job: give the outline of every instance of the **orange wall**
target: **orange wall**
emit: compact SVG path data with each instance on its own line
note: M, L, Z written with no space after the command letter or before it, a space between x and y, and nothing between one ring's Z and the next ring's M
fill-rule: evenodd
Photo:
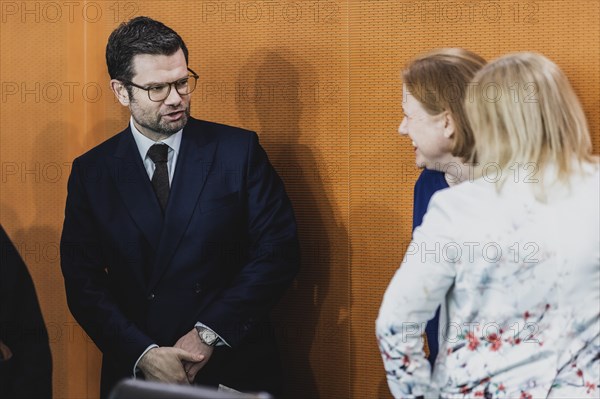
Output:
M596 0L500 1L299 1L0 1L0 157L1 161L0 220L17 245L31 270L51 337L54 366L55 398L97 398L100 353L71 318L67 308L57 252L71 159L125 127L128 114L110 95L103 51L108 36L118 23L135 15L148 15L164 22L182 34L190 50L190 67L202 76L192 101L192 113L197 117L257 130L271 159L285 181L297 213L303 250L303 270L275 313L291 397L368 398L389 396L374 336L374 322L383 291L401 259L410 238L413 185L417 175L410 142L395 133L402 115L400 70L414 56L434 47L463 46L491 59L507 52L533 50L546 54L564 69L582 100L592 132L595 152L600 146L600 3Z

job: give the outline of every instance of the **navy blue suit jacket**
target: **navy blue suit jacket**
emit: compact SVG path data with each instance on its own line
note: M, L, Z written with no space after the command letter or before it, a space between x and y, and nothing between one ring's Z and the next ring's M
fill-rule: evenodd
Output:
M183 131L182 140L164 218L129 127L74 161L68 185L68 194L61 243L61 259L69 307L74 316L103 353L102 396L106 395L118 379L130 376L136 360L149 345L171 346L199 321L213 329L232 347L232 352L262 340L274 346L273 336L263 330L269 311L292 281L299 267L299 251L294 214L282 183L253 132L191 118ZM270 361L268 356L251 360L258 369L257 360ZM235 363L248 361L236 358Z
M413 227L413 231L422 224L423 218L427 210L431 198L435 192L449 187L445 179L445 173L424 168L415 185L414 192ZM427 323L425 332L427 337L427 341L429 349L429 355L428 359L432 368L433 368L439 349L439 342L438 337L440 313L439 306L434 317L434 318Z

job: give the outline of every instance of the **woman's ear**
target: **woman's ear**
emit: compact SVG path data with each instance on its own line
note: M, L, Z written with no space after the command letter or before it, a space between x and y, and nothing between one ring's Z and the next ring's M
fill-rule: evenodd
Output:
M128 106L130 102L129 95L127 89L123 83L118 80L114 79L110 80L110 85L111 89L119 101L123 106Z
M443 119L444 125L444 137L448 138L452 138L455 132L455 124L453 119L451 115L448 111L444 111Z

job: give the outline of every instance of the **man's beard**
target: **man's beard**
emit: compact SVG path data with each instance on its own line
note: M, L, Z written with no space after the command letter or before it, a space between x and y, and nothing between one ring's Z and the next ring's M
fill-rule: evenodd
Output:
M184 114L180 120L172 122L167 122L160 116L154 121L150 123L145 120L140 121L133 117L139 125L145 128L153 131L160 134L168 137L176 133L185 127L190 116L190 108L189 106L184 110Z
M183 110L184 114L179 120L172 122L168 122L160 115L156 115L156 119L152 120L153 115L151 113L139 106L138 102L131 98L130 99L130 112L135 122L141 127L163 136L168 137L176 133L185 127L190 116L191 101L187 103L187 107ZM178 111L175 109L170 112Z

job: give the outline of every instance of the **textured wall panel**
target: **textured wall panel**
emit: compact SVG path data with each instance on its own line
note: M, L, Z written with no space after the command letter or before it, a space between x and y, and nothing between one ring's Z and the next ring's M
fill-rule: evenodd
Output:
M390 397L373 333L376 315L384 290L403 257L411 236L413 184L419 173L415 170L413 148L409 139L398 135L397 129L402 117L401 71L413 57L434 48L445 47L463 47L476 52L489 60L509 52L526 51L541 52L553 60L566 72L582 101L591 129L596 153L600 142L599 110L600 74L600 7L598 1L385 1L349 1L350 95L350 223L351 265L352 396L356 398Z
M0 83L0 152L2 171L0 190L0 220L16 242L31 271L51 335L54 360L55 398L97 398L100 354L71 317L66 305L57 252L71 159L123 129L129 113L115 101L109 90L103 50L108 36L120 21L144 14L164 22L182 34L190 50L190 67L200 74L199 86L192 99L193 116L256 130L270 158L284 180L297 212L303 255L302 272L274 313L287 383L287 397L358 398L389 397L374 335L374 323L381 297L410 240L413 183L418 175L410 142L396 133L402 116L400 71L411 58L434 47L463 46L491 59L508 52L530 50L545 53L565 70L582 101L589 121L596 153L600 145L600 5L597 0L509 1L234 1L152 1L0 2Z

